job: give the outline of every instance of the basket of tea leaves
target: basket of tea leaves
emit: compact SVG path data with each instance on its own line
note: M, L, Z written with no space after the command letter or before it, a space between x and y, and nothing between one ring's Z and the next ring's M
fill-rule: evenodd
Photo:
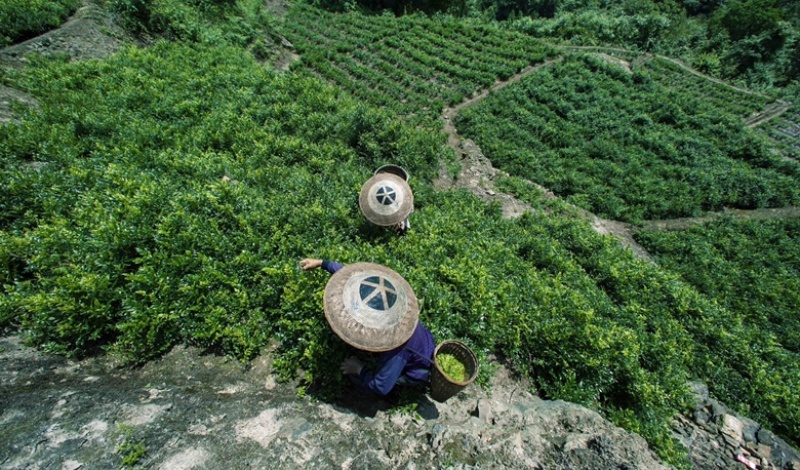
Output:
M468 346L461 342L453 340L447 340L438 345L434 353L434 365L431 372L431 396L435 401L443 402L456 394L474 381L478 373L478 362L475 355Z

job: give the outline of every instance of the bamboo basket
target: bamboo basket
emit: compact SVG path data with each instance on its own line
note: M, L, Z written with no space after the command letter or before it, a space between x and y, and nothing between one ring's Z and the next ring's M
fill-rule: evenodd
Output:
M443 402L456 394L473 382L478 374L479 365L475 355L468 346L461 342L453 340L446 340L436 347L434 354L433 366L431 372L431 397L438 402ZM441 368L436 360L437 357L440 353L453 355L457 359L464 364L468 378L463 382L457 382L448 377Z
M407 182L409 181L409 175L407 171L402 167L398 165L390 164L381 166L373 173L376 175L380 173L388 173L393 174L402 178Z

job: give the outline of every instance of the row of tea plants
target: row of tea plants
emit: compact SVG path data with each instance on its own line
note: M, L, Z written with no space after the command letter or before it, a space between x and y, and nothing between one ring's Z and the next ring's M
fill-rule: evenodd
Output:
M731 86L702 75L666 58L656 56L645 62L645 67L654 72L650 75L660 84L668 88L677 88L685 92L702 97L707 103L715 108L720 108L737 115L744 117L762 109L774 99L762 94Z
M793 436L798 436L788 417L798 408L791 398L790 383L796 383L798 375L797 363L800 350L800 319L797 314L800 301L800 219L737 221L727 217L682 231L643 231L636 234L636 240L654 255L660 265L679 275L704 295L714 299L722 307L737 314L729 332L732 336L743 334L748 341L750 350L762 355L771 355L774 366L793 379L785 383L775 382L761 388L747 385L767 372L757 367L748 367L739 371L740 377L720 376L710 384L713 391L727 401L734 402L736 398L751 395L749 407L742 407L755 417L767 416L778 431ZM739 361L740 357L733 355L727 361ZM708 363L711 370L721 365Z
M742 313L748 324L772 335L784 348L793 353L800 354L800 320L796 311L800 302L800 220L792 219L737 221L729 218L722 219L679 231L663 231L643 230L635 235L638 242L657 257L660 265L679 274L704 294L716 299L727 308Z
M705 99L703 94L663 85L660 71L642 67L630 71L592 55L573 55L536 71L519 82L493 93L486 99L460 113L456 123L460 134L475 141L492 162L510 173L538 182L574 204L607 218L635 222L643 220L694 216L726 207L747 208L779 207L800 204L800 165L774 154L759 134L746 128L741 119L723 107L715 99Z
M424 16L409 16L397 18L391 15L367 16L358 13L334 14L306 6L299 5L290 11L283 26L288 38L302 55L302 61L295 69L310 71L365 101L394 110L409 120L417 122L438 118L444 106L457 104L500 80L505 79L531 65L539 63L554 52L553 48L522 34L496 28L468 27L455 20L446 18L430 19Z

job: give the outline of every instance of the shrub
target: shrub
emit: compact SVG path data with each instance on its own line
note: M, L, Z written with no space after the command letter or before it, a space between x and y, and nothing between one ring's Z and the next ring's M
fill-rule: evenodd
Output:
M25 40L45 32L61 25L81 4L81 0L4 0L0 5L0 47Z

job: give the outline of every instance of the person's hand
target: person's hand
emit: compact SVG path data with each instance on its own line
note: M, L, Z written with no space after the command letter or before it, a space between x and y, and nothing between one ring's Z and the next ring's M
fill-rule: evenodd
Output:
M356 358L351 356L344 361L341 366L341 371L346 375L359 375L364 365L360 360Z
M317 259L307 258L300 261L300 267L304 270L309 270L317 268L322 265L322 259Z

